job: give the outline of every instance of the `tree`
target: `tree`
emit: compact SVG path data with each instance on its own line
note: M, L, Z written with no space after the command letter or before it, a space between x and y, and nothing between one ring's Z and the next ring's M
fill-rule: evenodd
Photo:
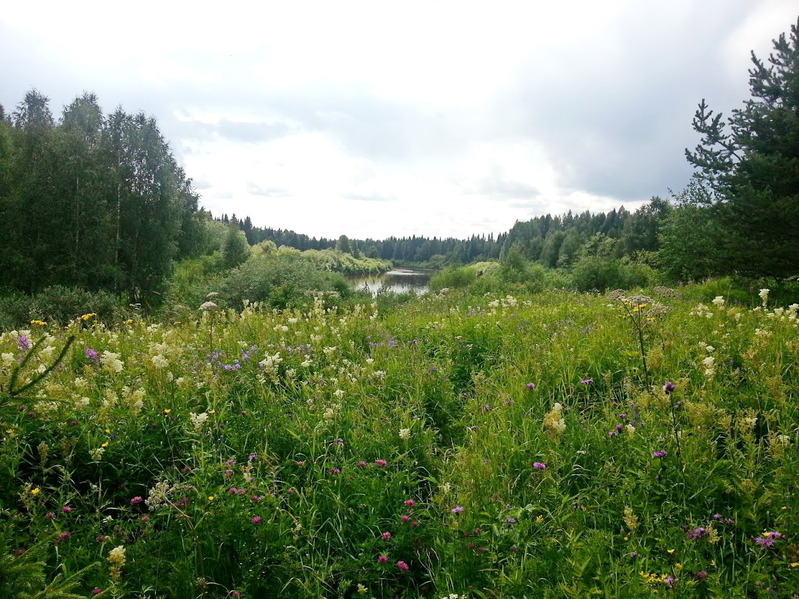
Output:
M703 99L693 119L693 127L703 137L694 151L686 150L686 158L699 172L699 177L712 190L707 203L712 209L707 213L725 233L726 246L720 270L754 276L786 278L799 274L799 19L788 37L782 33L774 43L767 65L753 53L749 79L751 97L724 122L721 113L714 115Z

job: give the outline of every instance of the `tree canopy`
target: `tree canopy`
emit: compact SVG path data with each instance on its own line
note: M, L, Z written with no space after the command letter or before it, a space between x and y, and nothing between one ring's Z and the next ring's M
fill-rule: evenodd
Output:
M756 276L793 277L799 274L799 19L788 35L782 34L773 42L773 51L765 62L751 52L752 67L749 71L750 98L725 121L721 113L715 114L702 99L693 121L693 127L703 137L694 151L686 150L686 158L697 170L698 180L710 191L700 195L709 209L706 216L715 220L722 233L715 242L724 246L715 270Z

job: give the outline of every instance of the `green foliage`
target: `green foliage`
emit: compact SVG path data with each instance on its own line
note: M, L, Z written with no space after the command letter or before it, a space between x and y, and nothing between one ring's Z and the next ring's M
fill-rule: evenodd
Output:
M605 256L583 256L577 262L571 272L572 285L579 291L596 291L603 292L609 289L629 289L649 286L655 283L657 279L656 271L648 266Z
M280 309L300 307L311 302L312 298L311 292L323 292L334 291L339 294L349 294L349 286L342 276L318 270L313 262L298 253L288 253L284 252L252 258L237 268L229 272L220 282L220 293L230 306L241 306L244 301L262 302Z
M250 254L250 248L244 233L234 224L230 224L222 246L222 262L225 268L234 268L246 261Z
M109 115L103 115L95 94L85 93L66 106L58 124L53 121L47 97L34 90L27 94L14 113L13 126L0 122L0 217L5 231L0 240L0 286L34 294L51 285L63 285L128 294L129 301L157 304L174 259L203 251L206 216L197 211L197 197L183 171L177 165L154 120L142 114L130 115L119 109Z
M769 56L768 65L753 54L749 77L751 98L727 120L728 132L720 114L715 115L702 100L693 121L694 128L703 138L694 151L686 150L686 156L713 192L714 211L708 213L723 232L725 244L715 245L722 259L716 267L719 272L785 278L796 276L799 262L799 244L795 233L799 228L799 136L799 56L799 19L787 38L783 33L773 43L774 52Z

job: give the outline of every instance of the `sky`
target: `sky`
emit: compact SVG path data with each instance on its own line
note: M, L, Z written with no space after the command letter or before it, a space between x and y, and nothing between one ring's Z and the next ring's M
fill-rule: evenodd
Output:
M178 162L193 180L203 207L216 215L250 216L255 226L289 229L312 236L384 239L389 236L458 237L506 232L516 223L539 215L606 211L623 206L632 211L654 196L667 198L684 188L693 172L683 153L699 142L690 122L701 98L726 115L748 98L750 52L767 59L773 40L797 22L796 0L529 0L277 1L208 3L142 0L136 3L48 0L32 3L15 2L0 11L0 102L10 114L32 87L49 97L54 116L83 91L94 92L106 113L120 107L155 117Z

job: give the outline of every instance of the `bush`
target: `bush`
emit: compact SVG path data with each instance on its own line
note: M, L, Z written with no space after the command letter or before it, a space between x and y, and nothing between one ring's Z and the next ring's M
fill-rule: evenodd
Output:
M645 264L633 263L604 256L583 256L575 265L572 271L571 276L573 287L579 291L597 291L602 292L613 288L630 289L636 287L645 287L656 283L658 278L655 270Z
M430 282L430 289L433 291L438 291L444 288L464 288L474 283L477 278L477 271L468 267L447 267L432 276Z
M254 257L230 272L220 282L221 297L232 307L240 308L245 300L267 303L273 307L280 309L300 307L309 303L312 291L335 291L342 295L351 293L346 280L339 274L317 270L313 264L298 253L276 253L278 254Z
M106 291L90 291L77 287L55 285L46 288L32 299L30 306L30 316L48 322L66 323L88 313L95 313L98 320L106 322L112 322L122 317L125 311L121 299Z

